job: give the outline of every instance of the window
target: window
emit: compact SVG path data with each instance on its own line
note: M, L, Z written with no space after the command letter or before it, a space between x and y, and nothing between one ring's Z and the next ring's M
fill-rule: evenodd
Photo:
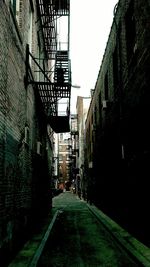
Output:
M16 0L11 0L11 5L14 13L16 16Z
M63 146L61 145L59 145L59 151L63 151Z
M9 0L10 6L10 11L12 18L15 28L16 32L21 43L22 43L21 31L19 31L19 27L21 30L22 26L22 7L23 9L22 4L23 0Z
M60 135L60 139L62 142L63 138L63 133L61 133Z
M11 6L14 14L19 25L19 12L20 4L20 0L11 0Z
M61 154L59 154L59 161L63 161L63 155Z
M29 127L27 126L25 126L25 137L24 142L29 145Z

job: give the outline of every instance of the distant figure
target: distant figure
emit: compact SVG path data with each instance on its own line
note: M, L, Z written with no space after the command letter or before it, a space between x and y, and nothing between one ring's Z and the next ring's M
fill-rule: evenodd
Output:
M61 68L57 68L57 83L62 84L64 83L64 72L63 68L59 67Z

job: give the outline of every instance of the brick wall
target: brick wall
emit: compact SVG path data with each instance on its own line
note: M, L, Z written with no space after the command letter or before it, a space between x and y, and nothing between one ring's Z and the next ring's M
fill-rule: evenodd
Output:
M50 178L50 170L51 166L48 167L48 159L46 147L47 134L46 121L38 94L37 90L30 85L26 88L23 81L26 74L25 63L27 38L28 38L29 1L21 0L20 5L21 10L18 24L8 2L0 1L0 262L5 259L6 254L8 259L9 255L13 254L28 235L31 228L31 221L34 222L33 213L37 218L37 213L43 210L47 212L50 207L51 203L49 192ZM39 24L35 24L37 18L35 1L33 1L34 6L32 32L32 50L36 56L38 52L37 39L37 32ZM39 140L42 144L42 150L41 155L37 154L37 143ZM26 140L26 129L28 129L28 140ZM52 153L50 145L49 147L49 155Z
M93 174L92 179L96 182L94 192L93 201L111 216L120 222L135 234L138 238L147 242L150 235L148 224L148 194L147 190L148 186L148 177L150 174L148 167L150 163L150 142L149 140L150 132L148 124L150 109L149 101L150 93L149 89L150 81L149 77L150 47L150 35L149 31L150 11L149 1L130 1L120 0L115 15L102 63L100 69L96 84L95 91L89 112L87 122L87 132L89 131L88 122L92 117L95 118L95 131L93 131L94 140L93 149ZM107 107L103 107L103 99L107 101ZM144 219L144 223L139 217L139 211ZM98 111L96 117L94 110ZM106 89L108 95L106 100Z

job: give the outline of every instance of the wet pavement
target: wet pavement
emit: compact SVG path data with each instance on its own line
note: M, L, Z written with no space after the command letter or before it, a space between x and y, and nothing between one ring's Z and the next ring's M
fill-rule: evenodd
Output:
M70 192L66 192L53 199L53 209L59 209L60 211L53 228L47 243L44 249L41 257L37 266L40 267L44 266L51 267L94 267L98 266L109 267L123 267L125 266L134 267L138 266L129 256L117 243L112 237L109 233L104 227L90 211L87 206L85 202L81 200Z
M93 205L89 205L85 201L81 200L74 194L70 192L65 192L53 198L51 215L41 232L30 240L18 254L9 267L90 267L139 267L141 266L150 267L150 249L142 244L128 233L112 220Z

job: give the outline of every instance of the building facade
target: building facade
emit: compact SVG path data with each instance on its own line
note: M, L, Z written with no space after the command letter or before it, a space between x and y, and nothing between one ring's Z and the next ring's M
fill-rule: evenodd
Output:
M79 171L79 176L77 176L77 181L79 178L80 182L79 185L80 187L81 197L84 197L82 198L87 199L86 190L87 192L87 186L85 172L85 166L84 162L85 156L84 154L85 150L85 123L87 115L87 114L91 100L91 97L87 97L79 96L77 98L76 111L77 109L77 121L78 137L78 141L77 139L78 144L77 147L79 148L79 152L77 156L78 167Z
M35 222L36 217L47 213L51 205L50 191L51 165L50 158L52 151L51 142L48 137L47 124L46 118L38 95L33 86L31 85L26 86L25 82L26 72L26 45L29 45L30 52L37 56L39 52L38 37L41 44L41 52L44 56L44 50L42 37L37 35L40 25L36 22L38 18L36 1L1 1L0 4L0 261L1 263L10 257L24 242L31 231L32 226L31 222ZM33 70L33 62L30 63Z
M150 157L150 143L149 138L150 132L148 124L150 110L149 99L150 95L149 86L150 85L149 72L150 52L149 54L150 42L149 24L150 18L150 2L145 0L144 1L128 0L120 0L114 10L114 18L104 55L100 68L88 114L86 122L86 138L85 165L90 188L89 197L92 201L107 213L114 218L144 242L148 242L150 234L149 227L149 211L148 184Z
M68 140L70 137L70 133L60 133L59 136L59 141L58 146L59 144L58 153L58 172L58 188L64 190L69 190L70 179L69 172L69 166L70 160L69 155L68 144Z

